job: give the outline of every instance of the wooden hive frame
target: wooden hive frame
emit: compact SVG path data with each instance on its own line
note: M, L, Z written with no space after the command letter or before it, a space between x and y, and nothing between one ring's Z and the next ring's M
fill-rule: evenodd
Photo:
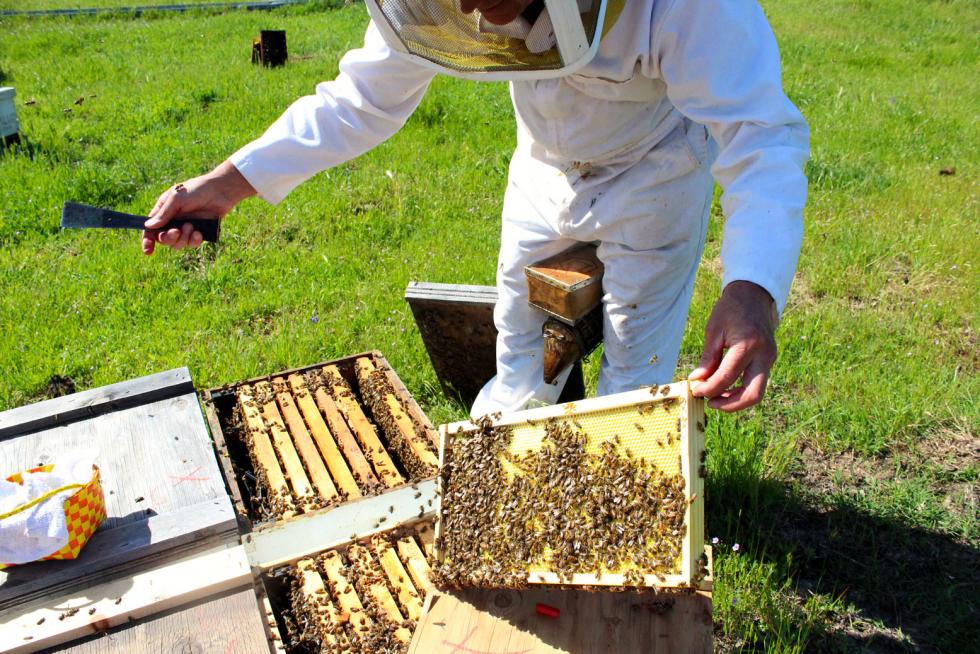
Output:
M587 438L587 451L594 454L602 441L612 438L609 429L614 430L624 448L632 448L638 459L653 461L656 455L676 465L684 480L684 524L686 528L677 565L668 573L653 574L640 570L627 575L628 569L560 575L543 561L527 565L526 583L582 586L698 587L707 591L711 582L705 579L703 451L704 447L704 401L692 396L688 381L673 384L571 403L540 408L491 418L493 428L508 427L515 433L508 452L517 453L540 449L548 421L577 425ZM436 560L440 565L446 562L446 549L443 539L453 537L444 531L445 521L454 508L446 503L446 463L452 455L453 440L479 429L473 422L465 421L441 426L439 494L443 498L436 527ZM679 429L679 439L666 439L663 433L642 425L646 415L662 423L668 414ZM605 437L599 436L595 425L607 425Z
M368 652L360 638L379 628L376 618L381 615L385 623L382 628L406 650L412 637L414 625L423 615L425 599L432 586L430 565L434 530L432 516L424 520L404 523L366 538L347 541L306 556L289 565L289 574L294 580L290 609L295 617L302 613L306 623L315 623L308 637L319 638L322 651ZM274 640L284 641L277 629Z
M246 503L246 493L229 453L235 439L226 431L232 407L237 407L243 420L241 440L250 442L249 463L262 488L273 496L265 500L264 507L278 520L320 510L432 476L436 473L438 436L435 429L380 353L368 352L341 359L290 370L203 392L202 397L208 422L218 450L224 474L239 513L243 531L251 531L254 522L269 517L256 514Z

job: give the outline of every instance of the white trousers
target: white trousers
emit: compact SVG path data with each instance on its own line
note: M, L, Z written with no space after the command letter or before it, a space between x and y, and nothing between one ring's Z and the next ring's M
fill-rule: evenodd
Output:
M552 160L532 144L520 144L511 162L503 210L501 243L497 273L498 299L494 315L497 330L497 375L484 386L470 411L473 418L497 411L504 413L556 402L568 376L568 370L551 384L543 383L543 325L548 315L529 305L524 267L567 249L578 242L599 242L597 254L603 265L604 352L601 363L598 390L600 396L671 381L676 366L705 235L712 190L708 136L702 126L684 120L650 151L631 155L632 159L604 162L567 162Z

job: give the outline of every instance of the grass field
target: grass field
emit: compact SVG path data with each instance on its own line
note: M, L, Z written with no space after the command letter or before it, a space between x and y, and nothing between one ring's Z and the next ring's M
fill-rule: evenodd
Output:
M199 389L371 349L382 351L436 423L459 418L465 411L443 398L402 295L408 280L480 284L493 283L501 195L514 134L506 86L438 78L406 129L370 154L314 178L274 209L256 200L243 203L226 221L220 246L143 258L134 233L59 232L60 206L67 199L145 213L166 186L207 169L262 131L290 101L334 75L340 54L359 42L366 20L364 8L314 4L277 11L0 20L0 85L15 87L24 143L0 156L0 410L39 400L69 386L81 390L186 364ZM781 354L764 406L740 416L711 415L708 438L708 534L716 537L715 639L721 651L969 651L980 638L980 535L977 505L980 453L978 176L980 87L976 84L980 11L971 1L833 0L764 0L783 52L785 86L811 123L813 139L806 241L794 290L778 335ZM686 374L698 357L704 323L718 290L721 217L716 205L678 375ZM286 69L268 70L249 65L250 40L262 29L287 29L291 59ZM0 8L26 8L26 3L0 0ZM586 369L594 380L597 356Z

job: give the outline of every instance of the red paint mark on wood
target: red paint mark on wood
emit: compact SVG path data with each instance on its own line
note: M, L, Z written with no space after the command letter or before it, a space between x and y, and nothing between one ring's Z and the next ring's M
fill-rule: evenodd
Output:
M187 475L181 476L176 476L172 475L169 477L177 482L172 485L175 487L186 481L206 481L210 480L210 477L195 477L194 474L201 470L202 466L198 466Z
M536 613L547 618L555 619L560 616L560 611L558 608L542 603L536 603Z
M505 651L499 652L494 652L487 650L481 650L465 647L466 642L476 633L477 629L474 627L464 639L459 643L453 643L444 639L441 644L454 648L450 652L450 654L526 654L532 650L530 649Z
M237 639L236 638L232 638L229 642L227 647L225 651L225 654L231 654L234 650L237 643Z

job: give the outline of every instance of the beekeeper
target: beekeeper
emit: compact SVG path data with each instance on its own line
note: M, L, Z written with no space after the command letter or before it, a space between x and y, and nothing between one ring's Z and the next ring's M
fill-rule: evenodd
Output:
M723 189L722 291L706 327L704 353L690 379L701 380L694 388L714 408L735 412L761 400L776 353L773 333L786 301L801 245L809 134L804 119L782 91L777 43L759 5L747 0L366 0L371 17L363 46L344 55L337 79L317 85L315 94L298 100L261 136L212 171L169 189L160 196L146 227L159 228L179 214L225 215L239 200L254 194L275 205L311 175L360 155L393 135L409 118L436 72L489 80L508 79L517 121L517 142L503 203L501 243L497 273L497 375L480 392L471 412L474 416L556 401L568 372L550 385L543 383L542 325L546 315L528 305L524 267L580 242L599 242L597 254L603 263L604 349L597 393L607 394L672 380L705 236L714 178ZM187 228L161 231L155 240L174 248L199 246L201 235ZM143 252L153 253L154 237L144 233Z

